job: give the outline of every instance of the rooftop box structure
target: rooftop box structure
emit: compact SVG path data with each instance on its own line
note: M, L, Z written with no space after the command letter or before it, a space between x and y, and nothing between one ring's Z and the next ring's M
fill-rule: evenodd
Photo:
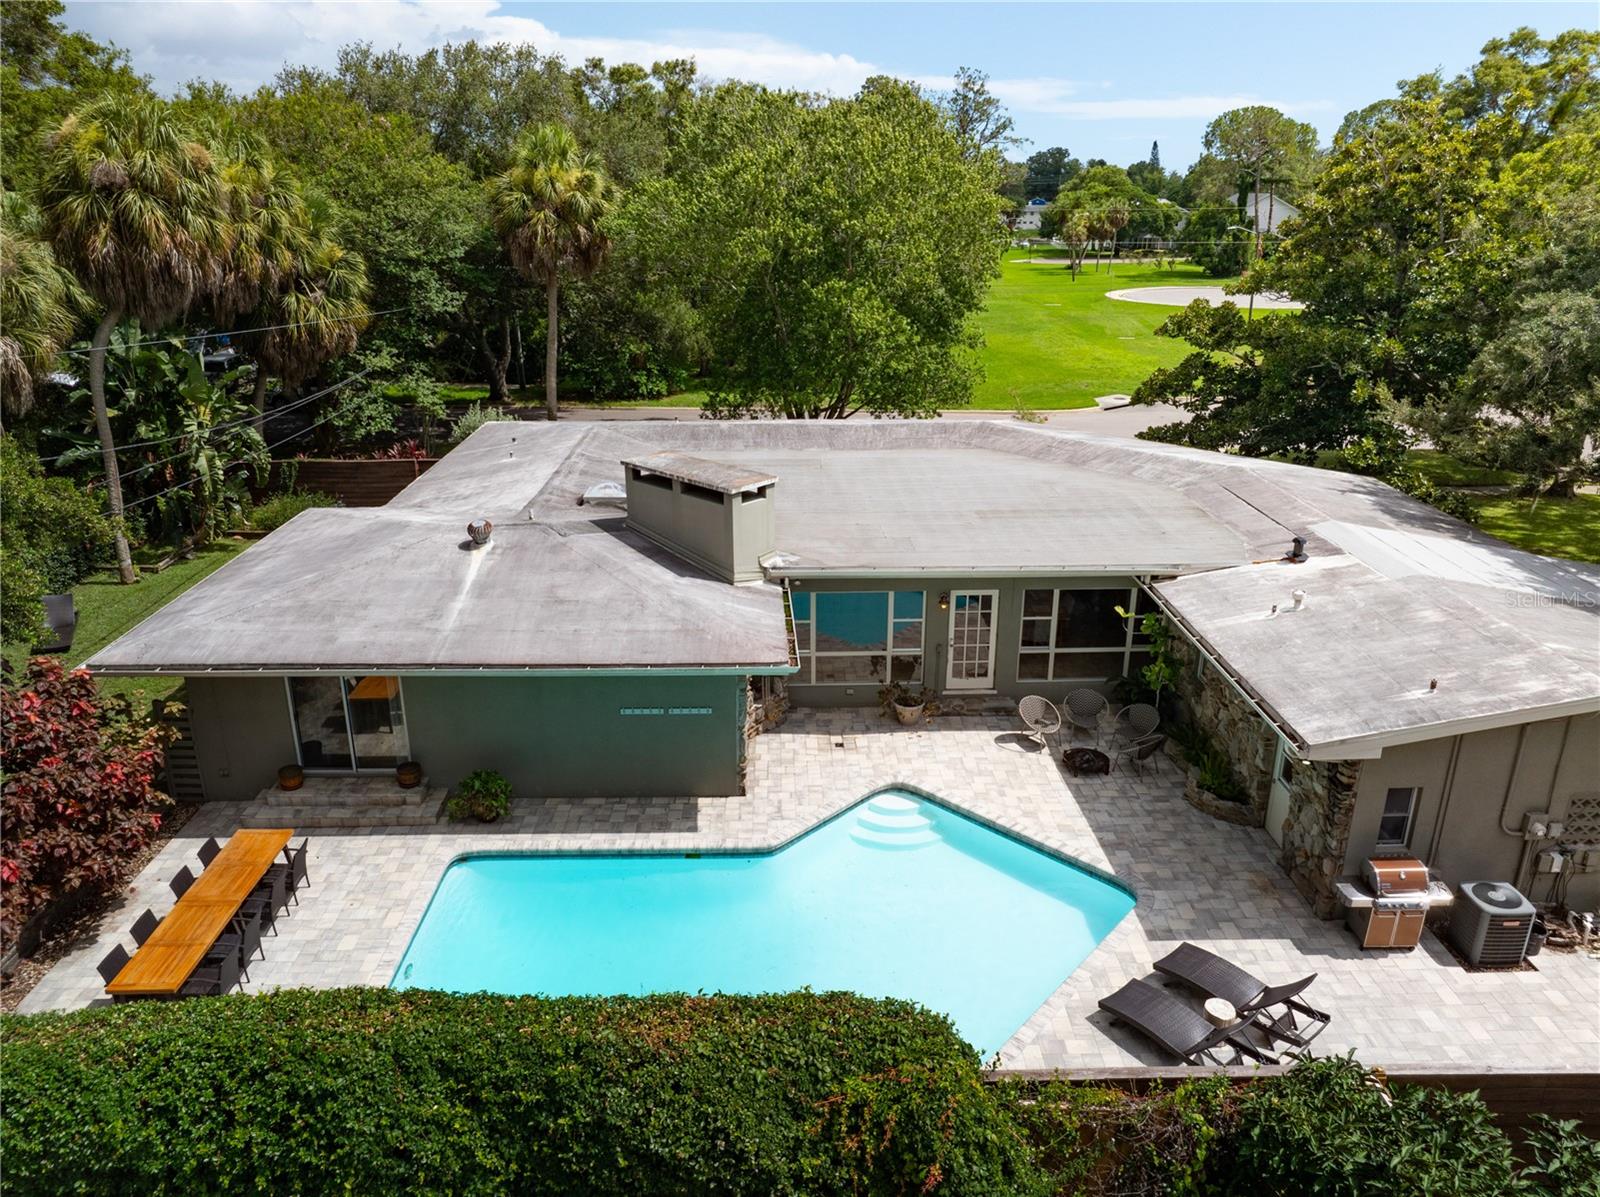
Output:
M668 450L625 459L628 526L720 579L736 584L764 581L762 562L775 549L775 524L772 493L778 478L773 474Z

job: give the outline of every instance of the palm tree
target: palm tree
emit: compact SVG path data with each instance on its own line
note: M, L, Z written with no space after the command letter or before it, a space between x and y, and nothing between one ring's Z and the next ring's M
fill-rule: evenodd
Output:
M34 378L45 371L75 330L80 297L71 276L58 265L50 246L39 237L38 214L15 192L0 194L0 219L4 219L0 237L0 403L7 418L25 414L32 405Z
M220 171L232 229L231 242L213 305L214 315L223 325L261 305L263 297L285 287L297 257L311 237L311 220L297 178L272 162L259 138L245 137L236 144Z
M307 224L279 288L269 291L251 319L262 331L244 335L245 345L256 357L256 410L264 416L267 375L276 375L287 388L296 388L328 362L353 350L372 313L366 301L369 283L362 256L341 246L321 204L302 205Z
M191 137L162 101L118 97L95 101L66 119L48 142L40 193L44 223L57 256L104 311L93 335L89 357L90 390L105 469L119 575L125 584L136 580L127 541L118 464L105 396L105 353L114 327L129 316L147 328L158 328L216 291L228 247L229 228L218 170L208 149Z
M492 225L507 249L513 265L525 277L545 286L547 305L547 344L545 368L545 393L549 419L557 418L558 293L561 277L585 278L599 268L610 248L610 240L600 226L613 203L613 187L598 163L581 150L571 131L561 125L544 125L529 131L518 143L510 169L486 182Z

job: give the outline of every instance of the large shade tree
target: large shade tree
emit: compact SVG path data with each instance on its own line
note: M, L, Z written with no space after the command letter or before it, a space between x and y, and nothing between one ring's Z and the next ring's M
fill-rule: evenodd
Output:
M560 125L542 125L530 131L519 143L510 169L486 181L492 223L518 272L545 288L547 316L545 372L546 405L550 419L558 417L557 366L559 335L559 289L563 278L587 278L597 270L609 252L610 240L601 224L613 204L613 187L600 164L582 150L571 131Z
M54 251L101 310L89 353L89 378L96 428L101 445L119 576L126 584L136 580L124 525L122 491L105 390L105 354L114 327L129 316L147 328L159 328L212 294L220 281L230 235L221 176L211 152L189 132L160 100L101 99L67 118L50 139L40 190L40 206Z

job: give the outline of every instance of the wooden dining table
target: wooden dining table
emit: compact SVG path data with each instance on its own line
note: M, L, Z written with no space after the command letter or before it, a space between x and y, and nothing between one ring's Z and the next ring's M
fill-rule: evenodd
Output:
M105 990L116 997L176 995L292 837L292 829L251 829L236 832Z

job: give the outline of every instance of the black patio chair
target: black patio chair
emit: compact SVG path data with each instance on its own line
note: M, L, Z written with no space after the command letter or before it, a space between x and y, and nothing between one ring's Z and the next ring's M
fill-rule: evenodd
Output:
M208 952L204 963L209 966L214 958L228 956L237 962L243 980L248 981L248 967L257 952L264 954L261 943L264 922L261 912L257 911L237 914L228 924L226 931L219 936Z
M159 925L160 920L148 909L136 919L131 928L131 935L137 945L142 947Z
M1188 1064L1236 1064L1247 1058L1263 1063L1276 1063L1276 1058L1254 1046L1245 1036L1249 1021L1217 1027L1200 1013L1160 988L1138 979L1130 981L1113 994L1100 1000L1098 1005L1118 1020L1138 1030L1153 1042ZM1232 1049L1230 1058L1222 1058L1220 1054L1224 1047Z
M241 905L241 911L259 914L265 924L277 935L276 920L280 913L286 913L288 904L288 881L285 873L268 871Z
M182 998L224 995L240 984L241 966L236 952L227 952L216 955L208 955L199 967L194 970L179 991L178 996Z
M192 886L196 879L188 867L184 865L174 876L168 885L177 899L181 899Z
M1126 771L1130 768L1141 778L1145 761L1154 761L1154 768L1159 769L1159 752L1164 745L1167 737L1159 732L1118 747L1114 751L1114 766L1119 767Z
M1211 997L1218 997L1231 1003L1242 1018L1259 1016L1255 1024L1264 1034L1302 1050L1331 1022L1331 1016L1310 1006L1299 998L1316 978L1317 973L1283 985L1271 986L1233 963L1195 944L1186 942L1154 964L1156 971L1180 981Z
M43 595L44 621L52 633L44 642L31 646L31 654L35 655L64 653L70 651L74 639L77 616L73 596L68 594Z
M196 851L203 868L208 867L217 856L221 853L222 849L215 837L210 837Z
M269 867L265 876L269 878L282 877L286 884L288 896L298 905L298 891L309 886L306 860L308 840L302 840L301 844L294 848L284 847L285 863L275 863Z
M104 982L108 985L119 975L130 959L123 946L118 943L98 965L97 969Z

